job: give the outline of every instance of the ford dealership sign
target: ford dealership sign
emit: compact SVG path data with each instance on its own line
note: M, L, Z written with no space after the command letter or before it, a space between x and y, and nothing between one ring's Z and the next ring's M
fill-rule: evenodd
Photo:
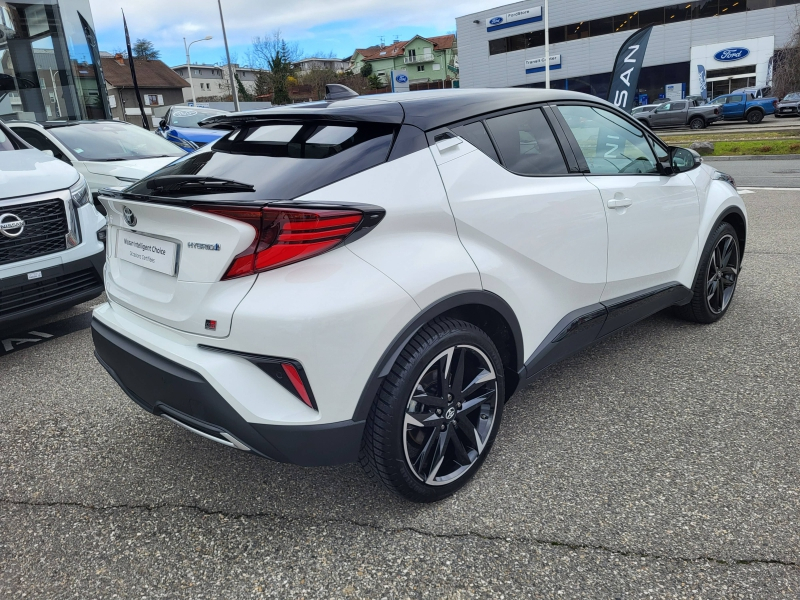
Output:
M542 20L542 6L519 10L502 15L493 16L485 20L486 29L489 32L530 23L537 22Z
M408 81L408 77L406 75L402 74L398 75L395 79L398 83L405 83Z
M724 49L714 54L714 60L721 62L731 62L740 60L748 56L750 52L749 49L742 47L733 47Z

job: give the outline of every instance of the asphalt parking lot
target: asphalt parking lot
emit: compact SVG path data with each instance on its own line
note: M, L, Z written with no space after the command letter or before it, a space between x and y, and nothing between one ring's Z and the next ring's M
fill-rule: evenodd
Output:
M28 327L12 348L0 356L0 597L5 598L489 598L798 598L800 590L800 290L800 192L755 190L744 196L752 224L736 298L726 318L713 326L696 326L661 313L561 364L511 399L496 446L478 476L454 498L426 507L403 502L368 481L355 465L313 470L273 463L208 442L144 412L127 399L94 360L89 330L80 326L89 304ZM76 330L41 337L70 318Z

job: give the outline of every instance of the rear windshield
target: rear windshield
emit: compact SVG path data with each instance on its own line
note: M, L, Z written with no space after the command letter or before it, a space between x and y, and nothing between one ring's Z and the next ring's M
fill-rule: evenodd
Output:
M396 126L381 123L321 122L269 122L251 125L229 133L209 148L186 156L149 176L180 175L199 175L226 179L253 185L256 193L226 193L224 200L240 201L290 200L385 162L391 149ZM126 190L132 193L147 195L146 179ZM205 201L218 202L223 200L220 193L201 197Z
M189 108L173 108L169 117L169 125L174 127L183 128L195 128L199 127L198 122L210 117L225 114L225 112L211 109Z

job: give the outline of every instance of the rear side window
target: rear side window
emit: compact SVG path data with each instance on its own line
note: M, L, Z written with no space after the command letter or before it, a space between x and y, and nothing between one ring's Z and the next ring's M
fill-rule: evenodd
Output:
M486 124L493 137L506 168L515 173L525 175L552 175L567 174L567 167L556 139L546 119L540 109L531 109L487 119Z
M744 100L744 95L733 95L728 97L728 103L736 103L743 102Z
M499 164L500 162L495 149L489 136L482 122L476 122L465 125L451 128L451 131L456 135L464 139L494 161Z

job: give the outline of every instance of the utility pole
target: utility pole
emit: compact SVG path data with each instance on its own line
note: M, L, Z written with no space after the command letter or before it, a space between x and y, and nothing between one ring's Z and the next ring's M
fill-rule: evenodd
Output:
M550 90L550 60L549 37L549 11L548 0L544 0L544 24L545 46L545 88Z
M231 90L235 113L240 111L238 96L238 92L229 50L225 27L223 13L221 4L221 0L218 0L223 36L228 66L231 85Z
M187 45L186 42L186 38L184 37L184 41L186 53L186 60L189 73L189 77L190 85L192 96L193 106L197 104L195 92L193 85L192 69L191 65L190 54L190 49L191 45L198 42L203 41L211 40L213 36L207 36L199 40L195 40Z

